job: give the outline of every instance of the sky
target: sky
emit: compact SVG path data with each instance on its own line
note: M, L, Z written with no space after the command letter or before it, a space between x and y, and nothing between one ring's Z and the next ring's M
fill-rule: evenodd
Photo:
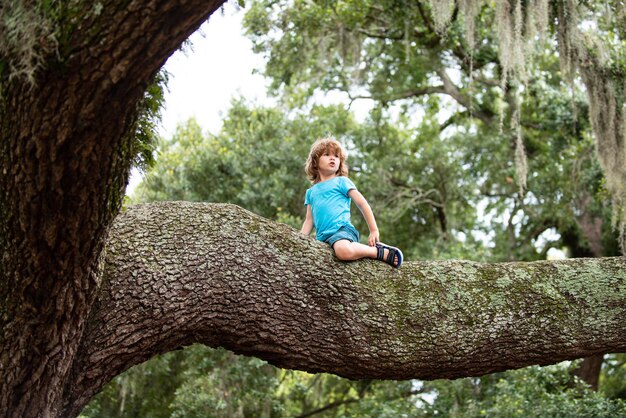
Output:
M191 50L175 52L164 66L170 74L169 91L166 95L166 105L163 114L163 125L160 133L165 136L171 136L179 122L184 122L194 116L205 129L216 133L221 126L221 116L226 112L232 97L240 94L249 99L257 99L262 102L266 101L265 90L265 80L260 74L253 74L254 69L260 69L264 66L262 57L252 52L252 43L244 36L241 23L244 13L234 2L227 2L223 11L216 11L201 28L189 38L192 43Z
M270 99L265 95L267 81L259 74L255 74L254 69L263 69L263 58L252 52L252 43L244 36L241 24L245 10L239 9L235 2L229 0L222 10L216 11L202 27L190 37L192 46L183 51L178 51L169 58L165 66L170 75L159 134L166 138L171 137L179 123L183 123L193 116L204 130L217 133L222 125L221 119L226 113L233 97L244 96L247 100L261 104L270 104ZM126 194L130 194L141 180L140 172L133 170Z

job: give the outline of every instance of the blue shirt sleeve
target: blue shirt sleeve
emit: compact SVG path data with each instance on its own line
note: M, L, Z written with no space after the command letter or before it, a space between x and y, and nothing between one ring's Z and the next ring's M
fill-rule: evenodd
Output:
M349 178L342 176L341 181L339 185L341 191L347 198L348 196L348 192L353 189L357 189L355 185Z
M310 205L310 193L311 189L310 188L306 190L304 205Z

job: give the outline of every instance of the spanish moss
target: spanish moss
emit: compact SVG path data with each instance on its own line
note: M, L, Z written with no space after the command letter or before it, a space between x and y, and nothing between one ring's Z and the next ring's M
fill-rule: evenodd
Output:
M34 84L37 71L42 68L45 57L56 49L57 42L53 23L46 17L41 7L38 7L37 2L26 2L18 0L4 0L0 5L0 83L17 78L26 80L29 84ZM0 92L2 88L2 84L0 84Z
M532 45L538 38L551 36L548 31L554 28L562 73L569 83L574 85L576 79L582 79L587 89L591 122L598 154L606 180L606 187L612 197L614 226L619 233L622 252L626 252L626 75L625 69L611 67L610 48L600 36L580 31L584 16L589 15L585 5L573 0L562 0L550 2L550 0L495 0L499 63L501 67L501 85L504 92L509 86L527 82L526 65L532 58ZM521 128L519 95L517 91L509 91L515 97L509 101L512 130L515 134L515 162L520 193L526 189L527 164ZM456 0L456 6L465 20L464 25L466 44L474 46L476 12L481 8L482 0ZM446 0L431 0L434 21L438 30L444 30L450 21L455 6ZM614 11L608 3L598 19L610 21L626 19L626 4L622 3Z
M435 29L440 33L445 33L452 18L455 6L455 0L430 0L431 7L433 11L433 20L435 24Z

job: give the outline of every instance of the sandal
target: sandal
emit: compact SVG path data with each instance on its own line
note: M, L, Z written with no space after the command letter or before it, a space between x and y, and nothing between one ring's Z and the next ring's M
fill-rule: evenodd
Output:
M396 268L400 268L403 261L403 254L399 248L387 245L377 241L376 246L378 250L377 259L385 262ZM388 254L385 260L384 253L385 248L388 250ZM397 265L394 264L394 260L397 255L398 263Z

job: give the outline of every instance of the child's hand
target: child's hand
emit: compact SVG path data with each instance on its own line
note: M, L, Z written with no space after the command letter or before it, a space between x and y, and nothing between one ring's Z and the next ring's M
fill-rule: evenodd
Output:
M369 236L368 241L369 246L375 246L377 242L380 242L379 233L376 229L375 231L371 231Z

